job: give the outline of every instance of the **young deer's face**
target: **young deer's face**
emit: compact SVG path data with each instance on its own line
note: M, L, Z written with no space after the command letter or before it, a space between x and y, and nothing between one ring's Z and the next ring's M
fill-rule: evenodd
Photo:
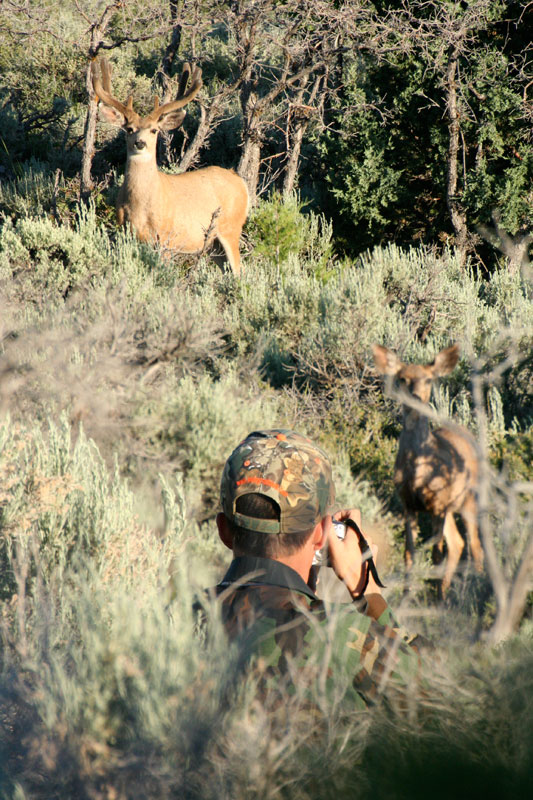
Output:
M432 384L436 378L449 374L456 366L459 356L459 349L457 345L453 345L440 351L432 363L424 365L408 364L401 361L393 351L376 344L373 349L374 359L377 370L382 374L391 376L395 378L399 389L420 402L427 404L430 399Z
M399 390L408 393L409 395L423 403L428 403L430 398L433 379L432 369L428 366L422 365L410 365L402 363L400 368L396 374L396 379Z

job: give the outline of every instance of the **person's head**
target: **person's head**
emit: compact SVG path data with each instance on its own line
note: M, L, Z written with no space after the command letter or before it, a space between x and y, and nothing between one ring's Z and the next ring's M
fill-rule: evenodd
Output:
M225 544L232 549L235 555L249 555L275 559L289 556L299 551L308 543L317 544L322 532L320 526L335 498L330 462L324 451L307 438L293 431L276 429L251 432L236 448L225 463L221 483L221 498L222 512L217 519L220 535Z

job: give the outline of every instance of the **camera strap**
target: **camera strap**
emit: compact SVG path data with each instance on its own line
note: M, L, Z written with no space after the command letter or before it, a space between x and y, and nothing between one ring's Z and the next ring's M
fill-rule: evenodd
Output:
M386 588L380 579L376 568L371 549L367 541L359 527L351 518L343 520L344 524L356 533L361 551L362 555L363 563L366 567L365 578L363 589L354 599L357 600L361 598L366 591L368 585L370 574L371 574L376 584L382 588Z

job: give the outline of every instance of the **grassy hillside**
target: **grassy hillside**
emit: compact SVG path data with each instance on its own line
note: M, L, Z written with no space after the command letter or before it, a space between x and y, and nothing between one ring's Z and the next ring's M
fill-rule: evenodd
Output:
M402 597L402 526L391 474L401 423L396 401L386 397L370 360L373 342L396 348L406 360L430 360L441 347L460 341L462 361L434 396L435 412L466 424L477 436L486 469L482 487L485 537L493 543L501 582L509 594L530 533L533 432L533 304L530 271L510 275L504 268L488 276L428 249L376 248L356 261L335 259L327 222L301 212L296 200L263 202L248 225L244 272L239 281L206 258L164 260L157 251L116 230L104 203L76 212L63 186L57 216L51 213L54 177L30 174L2 193L0 232L0 404L0 490L1 624L0 725L1 791L6 798L63 797L297 798L362 797L449 797L459 781L468 797L528 796L533 788L531 686L532 629L528 604L519 630L496 648L491 642L497 611L492 575L475 576L466 560L444 607L434 605L428 551L421 545L410 596ZM424 655L423 682L408 698L361 713L344 706L342 685L335 700L317 697L322 716L310 715L299 693L286 702L291 717L256 704L252 686L234 686L234 652L228 650L212 609L210 648L195 636L190 604L196 591L216 580L227 561L213 529L221 467L232 446L251 429L274 425L294 427L317 439L334 458L338 501L361 506L365 521L378 527L390 547L384 577L403 624L430 637L435 647Z

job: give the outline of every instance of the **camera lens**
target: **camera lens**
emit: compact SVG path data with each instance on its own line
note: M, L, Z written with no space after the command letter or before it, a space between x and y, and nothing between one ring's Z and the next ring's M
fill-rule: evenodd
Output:
M336 535L338 539L344 540L346 533L346 527L345 523L340 521L332 520L333 527Z

